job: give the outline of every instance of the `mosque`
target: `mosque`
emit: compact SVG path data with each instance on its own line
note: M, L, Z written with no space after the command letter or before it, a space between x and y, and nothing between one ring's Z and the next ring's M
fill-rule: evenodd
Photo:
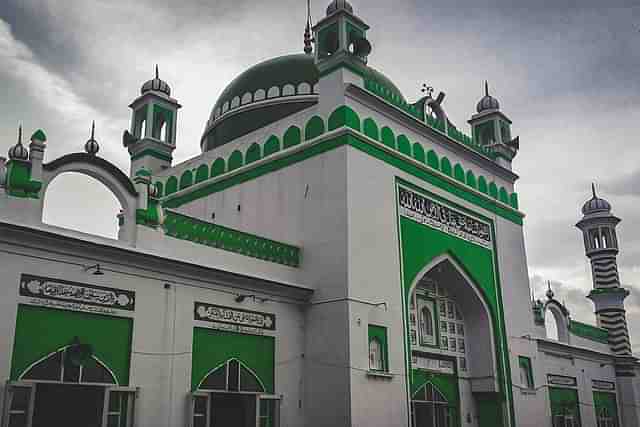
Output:
M468 121L470 134L447 117L444 93L425 87L422 99L409 102L391 80L368 64L374 48L367 38L369 27L346 0L333 0L319 23L307 23L303 52L271 59L248 69L229 84L213 107L200 142L201 154L180 164L173 161L180 104L157 72L131 104L131 124L123 134L123 147L130 155L130 170L124 173L101 155L95 132L79 151L45 161L47 134L37 129L26 144L21 135L0 164L0 405L3 427L80 426L123 427L231 427L366 426L389 427L637 427L640 423L640 365L632 353L623 302L630 292L620 286L616 260L619 249L613 208L594 191L576 222L592 267L593 288L587 297L594 303L597 326L577 322L549 288L545 300L532 300L523 235L524 214L519 207L512 161L521 147L510 120L488 88ZM118 240L110 240L42 223L43 202L48 185L60 174L78 172L102 182L120 202Z

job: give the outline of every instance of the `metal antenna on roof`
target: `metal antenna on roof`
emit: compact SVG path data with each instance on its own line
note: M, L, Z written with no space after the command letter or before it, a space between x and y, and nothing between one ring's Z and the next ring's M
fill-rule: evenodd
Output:
M307 0L307 19L305 31L304 36L304 50L305 54L310 55L313 51L312 43L314 41L311 34L311 28L312 24L311 19L311 11L310 0Z

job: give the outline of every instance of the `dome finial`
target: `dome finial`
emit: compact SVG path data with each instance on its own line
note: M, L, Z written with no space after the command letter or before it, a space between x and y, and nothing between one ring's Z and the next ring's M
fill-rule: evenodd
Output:
M551 286L551 282L552 281L548 280L548 289L546 293L547 298L551 300L554 296L554 292L552 290Z
M17 143L19 144L22 144L22 125L20 122L18 130L18 139Z
M596 192L595 183L592 183L592 192L594 200L596 198L597 198Z
M20 124L18 130L18 140L16 144L9 149L8 155L11 160L20 160L24 161L28 160L29 155L29 151L23 146L22 141L22 124Z
M94 156L98 153L100 148L98 143L95 139L95 121L92 121L91 133L90 136L89 140L85 143L85 147L84 147L86 152L91 155Z
M485 80L485 96L489 97L489 87L488 82L489 81Z
M311 19L311 11L310 0L307 0L307 19L304 36L304 50L305 54L310 55L313 50L312 45L313 39L311 33L311 28L312 24Z
M155 78L158 79L159 79L159 68L157 63L155 66Z

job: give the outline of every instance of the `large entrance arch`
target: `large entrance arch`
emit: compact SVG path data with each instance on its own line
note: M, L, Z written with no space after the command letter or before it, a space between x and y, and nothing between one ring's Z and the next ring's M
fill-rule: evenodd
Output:
M48 187L58 175L70 172L82 174L90 177L100 182L116 197L122 208L121 224L118 234L119 240L134 242L136 221L135 216L137 205L138 194L131 180L119 169L111 163L101 158L85 153L73 153L61 157L43 166L42 187L41 194L45 196ZM45 197L40 197L41 203L44 203Z

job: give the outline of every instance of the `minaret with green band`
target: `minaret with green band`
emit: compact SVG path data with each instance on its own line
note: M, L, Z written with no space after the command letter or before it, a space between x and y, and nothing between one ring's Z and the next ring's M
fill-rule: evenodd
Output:
M133 111L130 130L124 132L123 143L131 155L131 164L130 177L134 177L137 171L143 168L154 174L170 167L172 163L172 154L176 147L176 133L177 113L181 105L171 95L171 90L168 84L159 78L157 65L155 78L144 83L141 89L141 95L129 106Z

